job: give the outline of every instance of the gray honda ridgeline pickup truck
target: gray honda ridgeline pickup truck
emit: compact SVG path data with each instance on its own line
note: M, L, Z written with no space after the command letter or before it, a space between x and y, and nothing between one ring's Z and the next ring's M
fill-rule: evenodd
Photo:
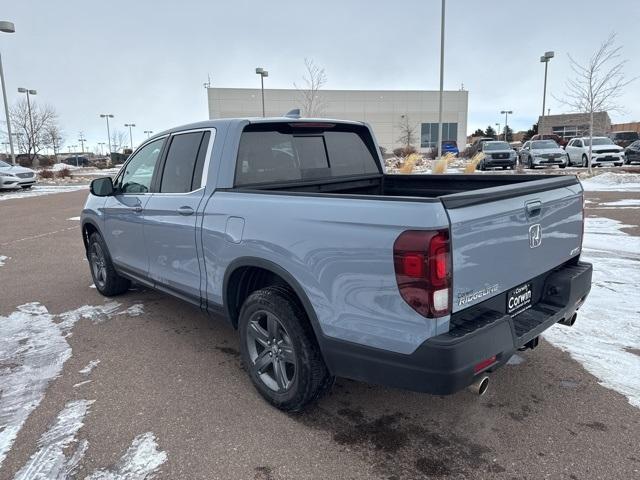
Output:
M574 175L387 175L370 126L352 121L303 119L294 114L279 118L213 120L172 129L144 141L114 178L94 179L81 218L82 234L95 286L106 297L125 293L132 281L179 297L214 315L223 316L239 333L242 359L258 392L279 409L297 411L329 389L335 376L435 394L451 394L467 386L481 394L488 386L488 374L506 363L516 350L535 347L542 332L557 323L571 326L591 287L592 266L580 260L583 233L583 189Z

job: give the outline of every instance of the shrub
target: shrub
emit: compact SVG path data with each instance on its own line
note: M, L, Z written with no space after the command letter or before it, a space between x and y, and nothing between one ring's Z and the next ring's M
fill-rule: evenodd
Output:
M65 167L61 169L57 172L57 174L58 178L62 178L71 177L71 170Z
M42 156L40 157L39 158L39 163L40 167L50 167L55 163L55 159L52 157L46 156L48 157Z
M409 145L410 146L398 147L393 150L393 154L397 157L406 157L412 154L418 153L416 147Z
M52 171L47 169L46 169L39 171L39 177L42 179L51 179L55 177L55 172Z

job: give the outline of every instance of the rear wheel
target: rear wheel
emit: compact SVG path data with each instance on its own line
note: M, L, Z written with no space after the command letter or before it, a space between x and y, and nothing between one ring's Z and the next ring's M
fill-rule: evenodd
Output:
M92 277L97 290L103 295L108 296L114 296L119 295L125 292L130 288L131 282L117 273L112 263L105 243L102 237L97 233L93 233L90 237L87 251Z
M586 168L588 167L588 158L587 156L583 154L582 159L581 167Z
M256 389L266 400L281 410L290 411L298 411L324 394L334 382L324 362L306 314L292 291L284 286L271 286L252 293L243 304L239 319L239 326L242 360Z

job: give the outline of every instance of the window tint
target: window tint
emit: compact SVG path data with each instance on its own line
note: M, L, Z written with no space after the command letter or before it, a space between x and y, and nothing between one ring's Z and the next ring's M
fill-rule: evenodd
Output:
M165 139L159 139L148 144L138 151L134 156L127 164L116 185L117 190L121 193L145 193L149 192L150 187L155 167L161 151Z
M356 132L336 129L310 133L293 131L261 131L245 130L241 137L236 168L236 185L269 182L303 180L319 178L330 178L335 176L374 173L379 173L376 159L368 148L360 135ZM264 125L255 128L265 129Z
M160 192L165 193L185 193L201 187L198 183L196 188L192 188L196 164L200 158L199 153L204 134L204 132L189 133L174 135L171 140L164 167L162 177L160 188ZM204 160L202 159L199 175L201 179L202 171L202 167ZM206 150L206 146L202 149Z
M195 190L201 187L203 172L204 165L208 148L209 142L211 136L211 132L207 131L204 135L200 145L200 147L197 158L192 181L191 190Z

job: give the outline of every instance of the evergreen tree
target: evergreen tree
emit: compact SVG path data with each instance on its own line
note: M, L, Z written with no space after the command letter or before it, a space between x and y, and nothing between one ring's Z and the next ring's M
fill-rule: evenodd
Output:
M486 129L485 132L485 136L489 137L496 138L496 132L493 128L493 127L489 125Z
M506 141L508 142L512 142L513 140L513 131L510 126L506 126L503 130L501 137L503 140L506 132Z
M485 136L485 132L481 129L477 128L475 132L473 132L471 136L474 137L483 137Z
M532 126L525 134L523 137L523 143L529 140L535 135L538 133L538 124L536 123L532 125Z

